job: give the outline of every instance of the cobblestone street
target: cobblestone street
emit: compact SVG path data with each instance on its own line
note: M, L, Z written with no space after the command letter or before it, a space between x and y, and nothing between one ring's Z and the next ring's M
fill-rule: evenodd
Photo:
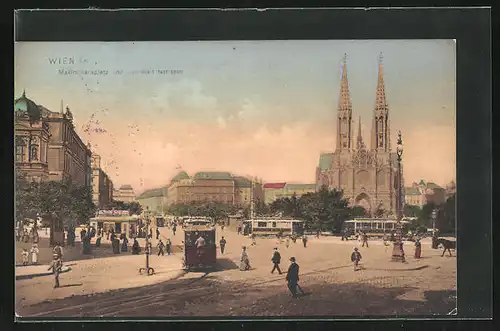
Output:
M380 241L371 241L369 249L354 241L343 242L337 237L310 238L306 249L299 241L288 248L273 239L257 239L257 246L249 246L249 239L228 230L218 230L217 236L224 235L228 243L225 254L218 257L219 264L216 271L208 273L195 272L183 273L180 269L181 253L168 257L151 256L151 262L156 270L166 270L150 277L137 275L136 269L144 263L144 255L111 257L76 262L72 271L61 275L61 284L68 287L52 289L53 276L46 276L16 281L16 299L18 316L108 316L226 316L361 315L385 315L446 314L455 308L456 272L456 257L440 256L443 251L430 249L430 241L423 241L423 259L414 260L412 243L406 243L407 264L390 262L391 248L386 249ZM271 255L273 247L278 247L282 256L281 268L286 272L289 257L295 256L300 267L300 284L306 293L297 299L291 298L283 275L271 274ZM252 269L245 273L238 270L237 265L241 248L245 244L248 248ZM359 247L363 257L361 270L354 273L349 254L355 246ZM174 245L181 245L182 231L173 236L168 229L162 227L160 236L172 238Z

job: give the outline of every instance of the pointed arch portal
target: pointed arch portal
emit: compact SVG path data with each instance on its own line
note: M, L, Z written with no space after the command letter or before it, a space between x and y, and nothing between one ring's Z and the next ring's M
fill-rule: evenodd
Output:
M356 205L362 207L371 215L372 213L371 199L370 198L366 193L361 193L355 198L354 203Z

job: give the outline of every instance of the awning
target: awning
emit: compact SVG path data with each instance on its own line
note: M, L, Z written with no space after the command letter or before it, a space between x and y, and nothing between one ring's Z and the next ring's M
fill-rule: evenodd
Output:
M90 221L97 222L136 222L140 219L136 216L99 216L97 217L91 218Z

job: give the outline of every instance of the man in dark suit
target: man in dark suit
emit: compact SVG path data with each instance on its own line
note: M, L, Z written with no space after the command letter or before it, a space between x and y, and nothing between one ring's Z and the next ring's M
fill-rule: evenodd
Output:
M290 258L291 263L288 270L286 277L286 281L288 282L288 287L294 298L298 297L297 296L297 287L299 279L299 266L296 262L296 259L293 257Z
M274 250L273 254L272 259L271 259L274 265L272 270L271 273L275 273L273 272L277 269L279 273L279 274L283 274L282 273L279 266L281 260L281 256L277 248L274 248Z

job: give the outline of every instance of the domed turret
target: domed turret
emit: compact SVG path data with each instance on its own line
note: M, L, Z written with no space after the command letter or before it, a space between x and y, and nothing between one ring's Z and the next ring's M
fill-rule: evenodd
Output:
M36 103L26 97L25 91L23 91L23 93L21 97L15 100L14 105L14 111L17 112L21 112L27 115L31 124L39 121L41 117L41 112L40 108L36 105Z

